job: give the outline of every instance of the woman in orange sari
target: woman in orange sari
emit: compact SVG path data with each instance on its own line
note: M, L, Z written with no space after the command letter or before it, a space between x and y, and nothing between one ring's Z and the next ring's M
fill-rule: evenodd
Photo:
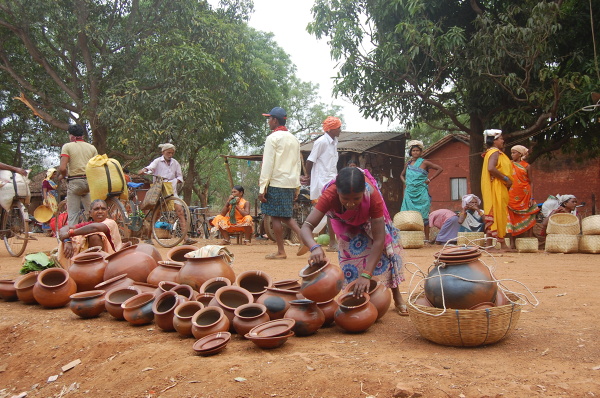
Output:
M513 184L509 190L508 214L509 220L507 227L507 233L511 234L511 247L515 247L514 243L515 237L523 234L528 237L532 237L533 228L536 223L536 214L540 211L533 198L532 180L530 173L530 166L524 159L528 153L527 147L519 145L511 147L511 154L513 170Z
M250 214L250 203L243 198L244 192L244 188L238 185L232 188L231 193L220 214L215 217L212 222L213 226L218 227L223 239L220 245L228 245L231 243L230 238L230 233L243 232L245 236L244 245L250 245L253 228L253 220Z

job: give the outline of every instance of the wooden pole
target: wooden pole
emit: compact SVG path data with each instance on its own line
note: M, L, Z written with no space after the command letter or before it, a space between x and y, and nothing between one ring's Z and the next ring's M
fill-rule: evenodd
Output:
M233 188L234 184L232 178L232 176L230 168L228 161L228 157L225 155L219 155L224 158L224 161L228 175L229 180L230 184L230 188Z

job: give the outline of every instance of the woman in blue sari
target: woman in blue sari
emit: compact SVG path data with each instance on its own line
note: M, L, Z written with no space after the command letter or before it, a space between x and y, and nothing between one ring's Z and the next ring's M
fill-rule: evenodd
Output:
M409 152L411 159L406 163L400 178L405 185L404 197L402 202L401 211L405 211L412 210L421 213L425 227L425 240L429 240L429 218L431 199L428 189L429 183L443 172L443 168L421 157L423 152L424 146L421 140L412 140L408 142ZM436 170L431 178L428 177L430 168Z

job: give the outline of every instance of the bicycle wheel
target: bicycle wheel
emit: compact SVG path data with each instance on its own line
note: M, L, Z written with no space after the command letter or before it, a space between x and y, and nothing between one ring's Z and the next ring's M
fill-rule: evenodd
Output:
M5 245L11 256L17 257L22 255L26 248L29 239L28 230L28 225L29 217L24 205L19 201L15 201L11 207L10 212L3 211L1 223L1 231Z
M170 197L166 199L161 198L153 210L151 225L152 227L152 234L154 238L160 246L168 248L174 247L187 237L188 230L191 220L188 206L182 199L175 197ZM184 221L182 223L176 210L177 205L181 207L182 214Z
M122 239L130 238L130 231L128 227L129 222L129 218L126 210L123 204L118 197L109 197L106 201L108 208L108 217L116 222Z
M204 239L209 239L210 237L210 233L207 220L202 223L202 230L204 235Z

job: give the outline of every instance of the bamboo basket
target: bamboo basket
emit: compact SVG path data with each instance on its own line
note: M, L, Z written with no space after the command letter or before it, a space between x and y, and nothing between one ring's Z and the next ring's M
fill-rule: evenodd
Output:
M545 249L546 252L555 253L577 253L578 251L579 244L577 235L555 234L550 234L546 236Z
M485 309L469 310L448 309L443 314L443 309L419 305L414 302L425 293L420 291L409 298L408 310L411 321L415 326L422 337L441 345L453 346L472 347L496 343L508 335L516 326L520 317L522 306L527 303L513 293L507 293L507 297L513 302L505 305Z
M485 237L485 232L458 232L457 239L457 245L472 245L473 243L477 245L483 246L484 241L482 240L476 241Z
M423 231L399 231L402 245L403 249L415 249L424 247L425 235Z
M582 221L582 229L583 235L600 235L600 215L595 215L584 218Z
M159 239L168 239L170 236L170 231L169 231L165 229L155 229L156 237Z
M393 225L401 231L424 231L424 225L422 217L420 213L416 211L401 211L396 214L393 219Z
M534 253L538 251L539 243L537 238L533 237L528 237L524 238L517 238L515 242L516 248L519 253Z
M580 233L580 226L579 219L574 214L568 213L559 213L552 215L549 219L547 229L547 234L577 235Z
M587 253L596 254L600 253L600 235L584 235L580 237L579 244L579 251L583 253Z

